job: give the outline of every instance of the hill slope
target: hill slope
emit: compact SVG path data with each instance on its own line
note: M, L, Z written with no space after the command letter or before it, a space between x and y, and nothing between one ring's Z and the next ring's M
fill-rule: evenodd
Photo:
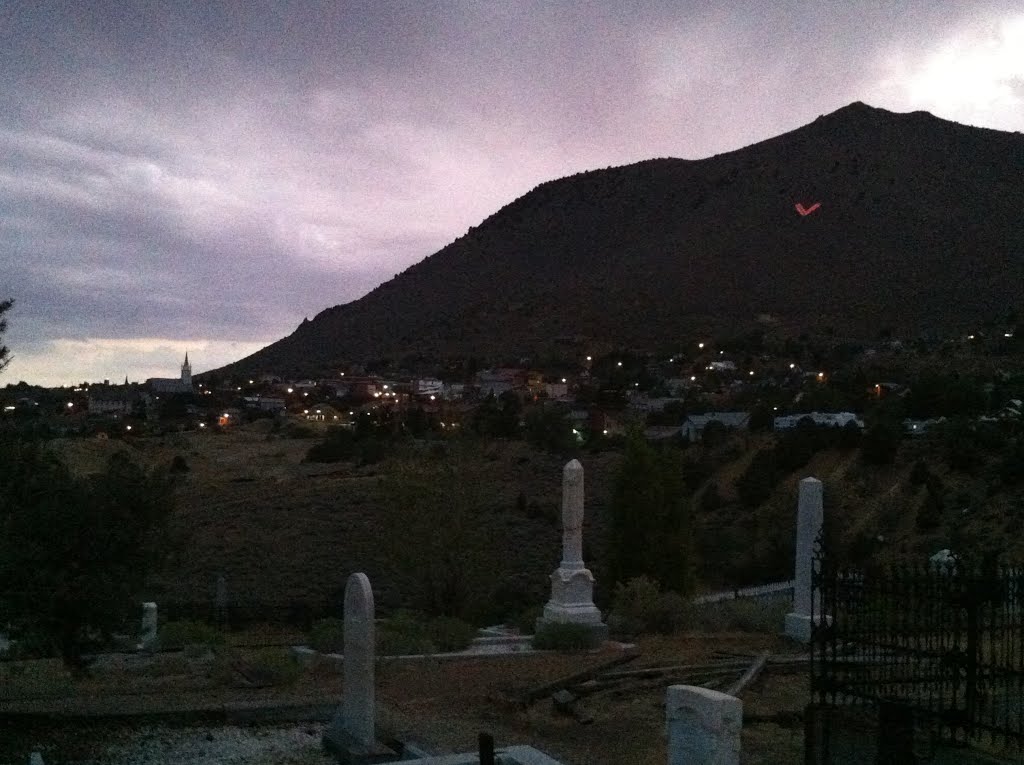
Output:
M538 352L557 336L584 337L600 343L651 348L697 331L736 331L768 313L783 327L799 331L833 327L839 332L873 336L884 326L907 332L960 329L1024 303L1024 135L956 125L923 112L899 114L855 103L796 130L740 150L702 160L660 159L579 174L543 184L505 207L460 238L358 300L327 309L283 339L223 370L237 372L327 369L334 363L386 356L507 355ZM794 208L820 202L820 208L801 216Z

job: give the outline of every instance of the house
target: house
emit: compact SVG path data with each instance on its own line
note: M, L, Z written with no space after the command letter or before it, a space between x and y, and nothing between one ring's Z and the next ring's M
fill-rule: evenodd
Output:
M341 413L332 406L326 404L322 404L310 409L303 409L303 417L308 421L323 422L336 422L341 418Z
M706 426L711 422L720 422L728 429L742 430L748 427L750 412L712 412L701 415L690 415L685 419L681 428L682 437L688 438L692 442L699 441Z
M723 360L721 361L713 361L708 364L708 369L712 371L719 372L736 371L736 366L734 362L727 360Z
M929 429L946 421L944 416L939 418L925 419L913 419L907 418L902 421L903 428L906 433L913 436L920 436L926 434Z
M774 430L782 430L795 428L801 420L806 418L811 420L815 425L829 427L844 427L852 422L860 429L864 429L864 422L858 418L856 414L849 412L826 413L812 412L779 417L774 418Z
M416 396L441 396L443 391L444 385L442 381L434 378L421 378L416 380L413 385L413 394Z
M116 418L130 415L138 404L144 403L145 399L141 393L135 390L118 386L112 387L95 385L90 387L87 403L87 409L91 414L110 415Z
M281 398L256 396L243 397L243 401L246 407L274 413L284 412L286 406L285 400Z

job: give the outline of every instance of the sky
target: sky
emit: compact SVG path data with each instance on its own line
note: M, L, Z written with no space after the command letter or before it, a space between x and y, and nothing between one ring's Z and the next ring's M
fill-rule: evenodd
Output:
M895 111L923 110L966 124L1024 132L1024 9L1018 0L951 0L718 2L601 0L549 1L450 0L198 3L0 0L0 299L15 299L4 339L14 356L0 383L66 384L175 375L187 350L196 373L236 360L292 332L304 318L359 297L437 250L541 182L573 173L659 157L703 158L769 138L857 100Z

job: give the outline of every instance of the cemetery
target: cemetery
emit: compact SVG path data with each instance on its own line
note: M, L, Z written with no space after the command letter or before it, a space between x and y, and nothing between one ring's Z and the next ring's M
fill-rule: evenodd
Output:
M961 762L994 763L1021 744L1021 571L994 566L976 574L953 555L901 577L836 570L825 551L823 486L810 477L799 482L793 580L695 598L694 608L708 612L755 604L772 618L760 631L692 630L677 634L621 634L626 620L611 621L593 602L594 576L583 557L584 479L582 464L572 459L562 470L561 558L550 577L550 595L530 636L496 624L444 651L425 639L395 640L412 626L407 615L378 615L372 581L362 571L347 574L336 634L312 647L286 632L228 632L199 624L173 634L155 602L140 603L137 634L123 636L121 649L91 656L89 673L73 678L54 660L19 661L9 655L0 665L0 725L7 753L16 749L20 760L101 762L157 736L167 749L189 729L211 744L228 739L240 750L263 738L265 762L418 762L424 765L548 765L620 762L719 765L781 762L854 763L887 753L896 762ZM231 608L228 582L218 575L211 611L222 624ZM545 647L540 636L571 634L578 643ZM930 605L917 622L911 613L922 599Z

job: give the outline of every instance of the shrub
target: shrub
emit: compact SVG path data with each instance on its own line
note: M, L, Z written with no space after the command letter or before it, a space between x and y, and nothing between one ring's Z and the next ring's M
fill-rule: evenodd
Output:
M393 616L378 623L376 633L376 646L379 654L388 655L426 654L435 652L436 648L429 637L425 623L414 613L407 611L397 611Z
M633 635L648 633L670 634L683 628L689 620L691 607L687 600L678 593L672 592L661 593L654 581L646 577L638 577L617 585L613 597L613 603L609 619L609 626L616 634Z
M210 648L216 648L224 645L225 641L224 635L217 629L202 622L192 620L168 621L158 632L158 642L162 650L185 650L191 652L197 647Z
M295 683L302 673L302 667L295 658L287 651L268 647L257 652L246 663L251 670L261 681L266 682L273 686L289 686Z
M925 485L931 477L931 473L927 463L919 459L914 463L909 476L910 485L917 486Z
M170 470L171 473L185 473L190 471L190 468L185 457L179 454L174 456L171 463Z
M353 459L357 456L358 451L354 434L350 430L341 428L334 428L328 434L325 440L310 447L304 459L304 462L331 463Z
M720 508L723 504L718 485L714 482L710 482L701 495L700 504L701 510L705 512L712 512Z
M470 646L478 631L470 624L457 618L447 617L437 617L426 624L426 635L438 651L447 652L464 650Z
M599 642L595 631L586 625L571 623L547 623L533 637L532 646L539 650L560 650L564 651L587 650L597 647Z
M861 441L861 457L866 462L877 465L891 464L894 460L899 447L902 434L900 428L893 424L886 422L878 422L866 430Z
M336 618L320 619L312 625L307 640L310 647L321 653L342 653L344 648L344 620Z
M702 630L711 632L726 631L735 631L776 634L781 631L790 604L784 599L767 600L750 598L739 598L718 603L705 605L697 611L695 626Z
M511 621L511 625L517 628L520 634L525 635L529 635L534 633L536 622L543 614L543 607L539 605L535 605L527 608L518 613Z

